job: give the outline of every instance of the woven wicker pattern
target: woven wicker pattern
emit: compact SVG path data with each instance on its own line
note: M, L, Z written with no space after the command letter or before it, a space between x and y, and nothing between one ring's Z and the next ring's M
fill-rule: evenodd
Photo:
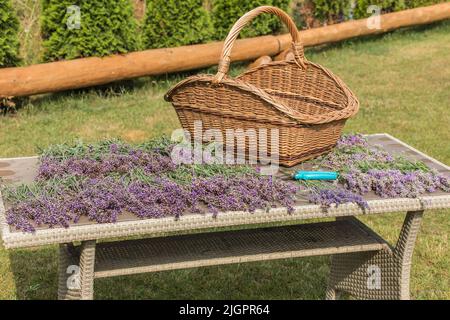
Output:
M59 228L38 230L34 234L19 232L11 232L5 221L2 226L3 233L2 237L4 246L9 249L15 248L32 247L51 244L66 243L96 239L105 239L132 236L157 235L169 232L183 232L210 228L258 224L320 218L341 217L355 215L371 215L384 213L412 211L427 209L442 209L450 207L450 195L425 197L420 199L392 199L368 201L370 209L364 212L355 204L345 204L325 212L318 205L301 205L295 208L295 213L289 214L285 208L274 208L268 212L259 210L252 214L245 212L223 212L214 219L211 215L205 216L196 214L184 216L178 220L172 218L152 219L119 222L114 224L95 224L75 226L68 228ZM5 214L0 211L0 216Z
M336 299L341 292L345 292L361 299L395 299L408 300L410 297L409 285L413 251L423 215L423 211L409 212L406 217L396 247L391 251L366 252L343 254L332 256L332 264L328 287L326 295L327 299ZM367 285L370 275L370 267L374 267L378 268L380 277L379 282L379 287Z
M267 149L269 156L276 155L282 165L291 166L303 161L317 156L331 149L335 144L347 119L357 113L359 106L358 100L346 85L328 69L306 60L296 26L290 17L280 9L264 5L255 9L246 14L236 22L225 41L217 74L213 76L207 75L199 75L188 78L175 85L164 97L172 103L184 128L194 135L194 121L202 121L203 130L217 129L224 134L227 129L242 130L279 129L279 145L278 150ZM273 62L251 69L235 79L227 76L231 59L231 52L235 41L241 29L257 16L263 13L275 14L286 24L293 38L292 49L294 60ZM236 149L248 151L250 142L247 137L245 142Z
M78 300L81 298L81 294L80 290L69 290L68 285L69 276L74 275L68 272L69 266L79 266L79 254L74 248L73 244L61 244L59 247L59 253L58 276L58 300Z
M95 241L86 241L76 248L72 245L60 245L59 299L94 299L94 279L99 278L169 270L248 262L321 255L333 254L331 270L326 296L327 299L337 299L343 291L358 299L409 299L409 285L412 256L422 217L423 211L407 212L407 214L397 243L393 249L377 234L354 217L339 218L334 222L330 222L215 233L200 234L96 244ZM66 284L67 278L66 267L71 264L80 266L80 288L68 290ZM379 270L379 286L371 286L371 270L374 266Z
M292 226L210 233L158 238L120 242L102 243L97 245L97 253L95 271L95 278L130 274L225 264L299 257L376 250L380 250L387 247L384 241L352 221L337 221L323 223L298 225Z
M80 264L79 262L80 270L81 292L80 292L82 300L92 300L94 291L94 269L95 259L96 245L96 241L85 241L81 246Z
M95 241L86 241L76 248L72 245L60 245L60 266L58 299L94 299L94 278L100 278L169 270L248 262L331 254L354 253L359 252L388 250L388 245L377 235L356 220L340 220L340 221L280 227L200 234L96 244ZM74 289L67 289L67 268L70 265L80 266L80 288Z

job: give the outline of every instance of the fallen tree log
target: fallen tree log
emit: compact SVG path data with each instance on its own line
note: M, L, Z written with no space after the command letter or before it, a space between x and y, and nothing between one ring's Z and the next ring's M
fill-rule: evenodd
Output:
M102 58L84 58L72 60L40 64L24 67L8 68L0 69L0 98L23 96L101 85L115 81L130 79L138 77L190 70L211 66L218 63L223 43L218 42L204 44L162 49L155 49L130 53L125 55L118 55ZM329 26L301 31L301 38L305 46L311 46L339 41L359 36L377 34L404 27L426 24L450 18L450 2L382 15L379 29L368 28L368 19L355 20ZM274 56L289 48L291 39L289 34L277 36L267 36L238 40L235 45L232 56L232 61L243 61L255 59L264 56Z

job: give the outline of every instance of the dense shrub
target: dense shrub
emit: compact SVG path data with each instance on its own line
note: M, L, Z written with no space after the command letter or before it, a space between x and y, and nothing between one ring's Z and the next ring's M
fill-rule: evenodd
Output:
M8 67L17 65L19 61L18 55L19 51L19 44L18 37L19 23L15 12L12 7L10 0L1 0L0 3L0 67Z
M314 17L322 22L330 23L339 22L351 18L360 19L369 17L374 13L367 9L372 5L380 7L382 13L392 12L445 2L445 0L306 0L305 2L313 7Z
M407 9L419 7L432 5L445 2L449 0L403 0L403 1L405 4L405 8L407 8Z
M325 23L330 23L341 22L348 19L359 19L371 16L373 12L367 9L372 5L380 7L382 13L395 11L403 8L404 4L404 0L311 0L314 6L314 17Z
M354 11L354 19L366 18L372 15L372 12L367 12L370 5L375 5L380 7L382 13L394 12L402 10L410 9L425 6L431 5L443 2L446 0L356 0L356 5Z
M355 2L356 4L353 13L353 19L360 19L369 17L374 13L368 10L370 6L374 5L379 7L382 13L384 13L407 9L403 0L356 0Z
M212 36L212 26L209 14L202 5L202 0L186 0L182 1L176 0L147 0L147 5L145 22L143 32L143 43L146 48L153 48L172 47L200 43L210 40Z
M351 0L311 0L314 6L314 17L318 19L323 22L330 22L341 21L345 19L349 14L351 7Z
M45 48L44 59L50 61L91 56L104 56L117 53L124 53L138 49L138 40L135 20L133 16L133 8L130 0L42 0L42 34ZM73 6L79 6L81 19L78 27L76 21L76 11L70 11Z
M259 6L266 5L270 5L275 6L287 11L291 1L287 0L250 0L246 1L236 0L212 0L212 16L214 28L214 37L221 40L225 38L234 23L243 15L247 12ZM279 18L273 15L264 14L254 19L250 26L244 29L241 33L241 37L252 37L272 33L280 30L281 24Z

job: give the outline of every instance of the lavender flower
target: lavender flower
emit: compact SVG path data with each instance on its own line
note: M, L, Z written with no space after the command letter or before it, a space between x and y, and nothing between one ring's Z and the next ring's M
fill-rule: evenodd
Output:
M353 193L341 188L337 188L335 189L319 189L313 190L309 195L308 200L312 203L319 204L322 208L327 209L334 205L338 206L345 203L355 203L364 210L368 208L368 203L359 195Z
M132 150L127 154L112 153L101 156L99 160L88 158L72 158L62 161L52 158L45 158L41 159L41 163L38 172L37 180L46 180L57 177L63 177L68 175L93 177L103 177L109 174L126 173L137 168L143 168L149 174L160 173L173 170L177 167L169 157L156 153L143 152L142 150ZM113 144L111 150L116 150Z
M360 171L354 170L341 175L341 179L344 183L346 189L360 194L364 194L373 191L378 195L386 198L403 197L414 198L427 192L434 192L438 190L449 191L449 180L444 176L433 171L427 172L420 171L402 172L399 170L376 170L372 169L365 173Z
M177 218L187 211L200 213L208 211L215 215L220 211L253 211L281 205L286 206L291 213L298 188L293 184L263 176L247 175L227 178L220 176L215 176L208 178L194 179L192 184L182 185L163 177L154 177L150 183L135 181L128 184L121 180L117 180L111 177L94 178L83 181L77 190L68 190L64 194L57 193L51 196L45 194L19 203L7 211L7 222L19 230L27 232L33 232L36 226L45 226L52 227L56 226L67 227L73 223L77 223L82 216L98 223L115 223L123 213L128 212L140 218L158 218L170 216Z
M361 134L357 134L351 135L353 134L349 134L347 135L343 135L338 141L336 147L339 149L344 149L352 147L364 147L362 148L368 147L368 143L366 139Z
M276 180L271 177L256 176L252 175L232 177L227 179L223 177L219 176L207 179L197 179L193 181L191 189L191 197L197 202L199 201L206 204L213 213L220 211L230 211L247 210L251 212L255 211L256 209L273 207L280 204L288 209L292 213L296 194L299 189L295 184Z
M140 218L180 217L186 212L211 213L215 216L221 211L254 211L283 205L291 213L300 187L294 183L259 175L256 169L246 166L231 166L216 164L195 165L191 164L174 164L170 156L173 146L169 141L151 142L135 147L114 140L86 146L81 143L71 147L65 145L52 147L42 155L37 179L32 186L22 186L7 192L11 206L6 213L7 223L19 230L32 233L37 227L67 227L85 217L98 223L114 223L126 212ZM349 202L358 204L363 209L367 209L367 202L360 196L372 191L382 197L416 197L427 192L443 191L450 192L450 182L447 177L429 169L423 164L393 156L379 148L370 147L363 135L346 135L339 140L334 151L320 159L319 166L339 171L342 188L326 186L309 186L308 201L319 204L324 208Z

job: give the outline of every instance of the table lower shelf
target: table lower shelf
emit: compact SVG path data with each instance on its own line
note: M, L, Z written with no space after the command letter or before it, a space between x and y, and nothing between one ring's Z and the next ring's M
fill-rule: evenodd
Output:
M179 269L277 259L367 251L389 250L389 246L385 241L356 219L344 219L338 221L277 227L185 235L104 243L99 243L96 247L94 275L97 278Z

